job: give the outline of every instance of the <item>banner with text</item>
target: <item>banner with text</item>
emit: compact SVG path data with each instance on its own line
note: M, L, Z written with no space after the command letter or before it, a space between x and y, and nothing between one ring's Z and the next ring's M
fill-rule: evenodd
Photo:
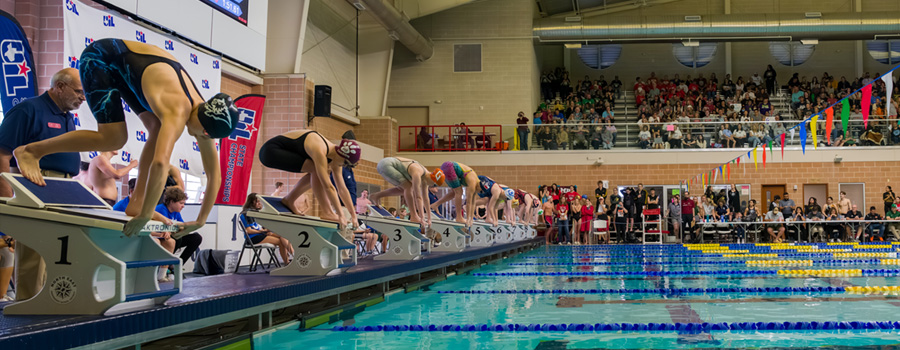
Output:
M7 111L23 100L37 95L37 85L32 52L26 36L22 28L13 16L0 10L0 54L2 58L3 78L0 84L0 102L3 110Z
M79 68L79 58L84 48L95 40L106 38L116 38L154 45L165 50L174 56L184 68L205 100L220 91L221 72L220 67L221 58L204 53L172 36L149 30L112 11L104 11L85 5L77 0L59 0L64 6L64 43L65 67ZM139 159L143 147L147 140L147 130L135 113L123 102L129 136L127 143L113 160L114 164L126 164L133 160ZM199 177L204 175L200 154L194 138L185 131L175 144L170 162L184 173ZM73 112L77 129L96 130L97 124L86 102L79 109ZM95 156L97 152L86 152L82 154L82 161L88 161Z
M266 96L258 95L245 95L238 98L233 102L240 112L239 122L233 133L228 137L221 140L220 165L222 172L222 185L217 196L216 204L243 205L247 195L259 129Z

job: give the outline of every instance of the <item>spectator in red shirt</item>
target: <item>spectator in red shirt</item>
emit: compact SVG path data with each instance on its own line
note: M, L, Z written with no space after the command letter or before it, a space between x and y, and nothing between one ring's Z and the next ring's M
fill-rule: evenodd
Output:
M577 187L573 185L572 185L568 187L570 190L565 195L567 202L571 203L575 200L579 198L580 196L577 192Z
M689 192L685 191L683 196L682 203L682 225L683 239L687 240L687 235L690 234L693 241L697 239L694 236L692 228L694 217L694 210L697 203L689 196Z

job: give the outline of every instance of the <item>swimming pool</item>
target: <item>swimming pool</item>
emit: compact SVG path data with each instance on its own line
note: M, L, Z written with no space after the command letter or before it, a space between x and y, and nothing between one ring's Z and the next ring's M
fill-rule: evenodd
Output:
M537 349L791 347L893 345L900 343L900 290L891 287L900 286L900 261L894 258L900 245L883 244L837 244L605 246L548 246L483 267L412 292L389 295L384 302L365 309L350 319L300 331L296 325L255 336L254 347L269 349L312 348L370 349Z

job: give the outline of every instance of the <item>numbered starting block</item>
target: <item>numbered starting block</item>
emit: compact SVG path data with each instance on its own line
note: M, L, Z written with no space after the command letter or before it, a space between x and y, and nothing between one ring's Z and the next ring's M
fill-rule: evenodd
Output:
M294 257L292 261L284 266L271 271L270 275L283 276L317 276L326 275L348 269L357 264L356 246L342 236L337 223L294 214L282 204L280 197L262 196L262 209L258 211L248 211L246 215L255 219L257 223L289 240L294 248Z
M496 243L510 243L514 241L514 230L513 226L507 223L501 223L495 228L496 234L497 232L496 239Z
M0 200L0 231L16 239L18 243L32 249L46 261L46 281L42 289L31 299L13 303L3 308L4 315L99 315L109 312L146 307L163 303L170 297L179 293L182 287L181 260L162 248L149 233L154 232L176 232L178 227L150 221L137 236L124 236L123 227L131 218L123 213L112 211L107 203L76 180L45 178L46 186L37 186L21 176L5 173L0 175L14 190L14 198ZM175 273L174 288L161 290L157 281L157 268L173 264Z
M533 226L526 224L518 224L516 227L517 241L520 241L535 238L537 234L536 230Z
M433 249L435 251L458 252L464 250L467 246L467 241L470 237L466 233L465 224L453 221L445 220L436 213L432 212L431 228L443 237L441 244Z
M495 243L497 234L496 229L492 227L489 223L479 220L475 220L469 231L471 235L470 245L476 247L489 247Z
M374 257L375 260L410 260L419 259L424 254L430 254L432 247L431 240L421 235L419 231L420 225L406 220L396 219L385 209L379 206L370 206L369 214L363 220L366 224L381 233L390 237L389 247L385 248L385 253Z

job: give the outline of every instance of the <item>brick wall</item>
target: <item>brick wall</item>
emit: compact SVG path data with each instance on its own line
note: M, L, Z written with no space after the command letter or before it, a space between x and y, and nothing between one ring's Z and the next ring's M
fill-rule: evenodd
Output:
M882 213L881 195L887 185L891 185L891 176L900 173L900 163L893 161L881 162L844 162L840 163L828 162L806 163L769 163L765 169L759 164L759 170L754 170L753 164L743 163L731 172L731 181L724 181L720 175L718 183L751 184L751 197L759 202L762 197L762 185L784 185L787 190L798 203L803 200L803 184L828 184L828 196L839 198L839 183L865 183L865 205L858 203L861 211L867 211L868 206L875 206ZM623 165L609 165L595 166L591 165L525 166L481 166L474 168L478 174L488 176L506 185L535 192L540 185L556 183L560 185L577 185L580 193L591 196L598 180L608 180L610 187L641 184L649 185L677 185L681 180L695 175L699 172L720 164L704 164ZM703 190L695 184L690 190L696 194ZM819 203L824 203L824 198L819 198ZM798 187L797 191L792 190L794 185Z
M385 157L395 156L397 147L398 128L397 121L389 117L378 117L376 118L361 118L360 123L357 127L356 135L359 141L363 142L382 149L385 151Z

